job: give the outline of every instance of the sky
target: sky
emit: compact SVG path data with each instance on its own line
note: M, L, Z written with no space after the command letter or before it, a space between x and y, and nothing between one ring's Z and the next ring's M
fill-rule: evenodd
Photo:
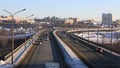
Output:
M13 13L20 10L25 8L26 10L26 11L16 14L15 17L24 17L24 18L31 15L32 14L34 14L34 17L41 18L49 16L51 17L54 16L62 18L75 17L77 17L81 19L90 19L101 20L102 14L103 13L112 13L115 20L116 19L120 19L120 0L0 0L0 15L10 15L2 10L4 9L12 13Z

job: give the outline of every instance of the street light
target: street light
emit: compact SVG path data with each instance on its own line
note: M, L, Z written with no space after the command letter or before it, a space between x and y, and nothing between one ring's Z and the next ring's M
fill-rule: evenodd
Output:
M88 42L89 40L89 23L88 25Z
M104 45L104 27L102 29L101 35L102 34L102 45ZM102 33L102 32L103 32L103 33Z
M97 24L97 44L98 42L98 38L99 30L99 26Z
M25 23L25 42L26 40L26 31L27 29L26 24L28 23ZM25 18L27 19L35 15L32 15L34 14L31 15ZM26 43L25 45L25 50L26 48Z
M112 35L113 27L111 22L111 28L110 26L111 30L111 51L112 53L113 45L112 37L113 33Z
M82 32L82 39L83 37L83 26L84 28L83 23L81 23L81 27L82 29L81 34Z
M9 14L10 14L12 21L12 42L11 51L12 49L11 54L11 64L13 64L13 56L14 44L14 15L16 15L16 14L26 10L27 9L23 9L18 11L14 13L12 13L4 9L2 10L4 11Z

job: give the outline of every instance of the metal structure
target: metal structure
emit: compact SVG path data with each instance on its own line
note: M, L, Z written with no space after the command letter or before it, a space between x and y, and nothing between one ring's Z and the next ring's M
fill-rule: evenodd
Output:
M12 47L11 52L11 64L13 64L13 56L14 44L14 22L15 24L14 20L14 16L19 13L26 10L27 9L23 9L18 11L14 13L12 13L4 9L2 10L4 11L9 14L10 14L12 22L12 44L11 49Z
M82 39L83 37L83 32L84 34L83 28L84 30L83 22L82 24Z
M110 26L111 30L111 42L110 40L111 44L111 53L113 48L113 41L112 40L113 36L112 38L113 32L112 34L113 29L112 22L111 24L111 28Z
M98 37L99 31L99 27L97 25L97 44L98 42Z
M89 31L90 33L89 28L89 24L88 27L88 41L89 39Z
M27 29L26 24L28 23L25 23L25 42L27 38L26 37L26 31ZM31 18L29 17L35 16L33 14L31 15L26 17L26 19ZM25 48L26 50L26 46L25 44Z

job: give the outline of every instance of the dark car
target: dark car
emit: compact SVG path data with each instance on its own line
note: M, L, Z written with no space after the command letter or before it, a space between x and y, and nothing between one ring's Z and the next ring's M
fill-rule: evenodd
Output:
M99 47L97 47L96 50L98 52L103 52L103 49Z

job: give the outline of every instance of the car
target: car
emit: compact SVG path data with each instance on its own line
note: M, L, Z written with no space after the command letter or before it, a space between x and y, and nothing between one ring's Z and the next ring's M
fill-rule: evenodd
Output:
M42 43L43 42L38 43L41 45Z
M49 39L50 38L45 39L48 41Z
M103 50L101 47L97 47L96 50L97 52L101 52L102 54Z

